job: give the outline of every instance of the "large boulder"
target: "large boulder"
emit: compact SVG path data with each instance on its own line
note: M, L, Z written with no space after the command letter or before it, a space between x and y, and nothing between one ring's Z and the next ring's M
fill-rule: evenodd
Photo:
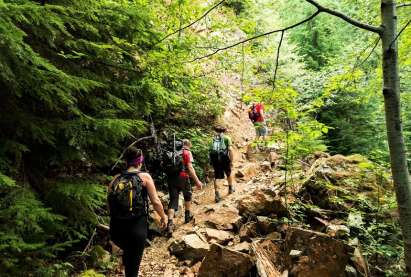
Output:
M341 155L336 155L329 157L321 157L315 161L307 172L301 186L298 197L304 202L316 205L322 209L329 210L347 211L353 208L362 209L363 205L373 206L377 206L380 195L386 195L393 189L390 181L385 177L377 172L382 172L382 168L370 161L360 155L345 156ZM335 196L338 195L338 200Z
M326 277L345 277L345 270L350 260L353 249L341 241L332 238L326 234L294 227L290 227L287 232L285 242L285 253L289 255L285 259L285 264L289 267L291 276L300 277L315 277L319 276ZM290 253L297 253L298 251L299 255L290 255Z
M199 270L198 277L225 277L229 276L244 277L248 277L253 266L252 258L248 255L240 252L234 251L217 244L212 244L209 251L205 257L203 261Z
M268 188L264 189L259 189L255 190L250 194L239 200L238 204L238 208L240 215L246 216L253 215L268 215L274 213L280 216L283 216L287 214L287 209L283 200L283 199L278 196L276 192Z
M239 212L236 208L232 207L222 207L216 210L211 210L207 217L205 221L205 225L212 228L220 230L237 230L239 226L241 221L241 215L240 217Z
M209 244L200 238L197 234L193 233L194 234L189 234L184 236L179 240L175 240L171 243L169 247L170 253L182 259L186 260L195 261L193 262L200 261L205 256L209 249Z
M255 163L247 163L235 173L235 176L239 178L241 178L245 180L248 180L256 175L258 171L258 165Z

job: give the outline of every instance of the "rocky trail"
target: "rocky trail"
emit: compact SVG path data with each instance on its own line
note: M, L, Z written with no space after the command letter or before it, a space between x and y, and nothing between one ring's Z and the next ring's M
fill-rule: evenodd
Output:
M140 270L140 276L146 277L209 276L259 276L263 277L310 276L369 276L368 264L361 253L361 248L358 240L348 241L349 229L342 218L334 215L349 209L342 202L339 206L332 202L333 194L341 193L328 186L326 189L319 185L325 180L336 183L342 182L359 182L357 175L361 175L362 185L371 184L375 178L366 180L362 171L358 164L363 162L362 157L329 156L325 153L318 153L306 159L301 170L291 174L296 184L285 186L285 171L280 158L276 151L279 146L274 145L259 150L251 144L254 132L245 112L239 105L225 113L222 119L224 124L229 126L229 134L235 143L235 160L233 173L236 177L236 192L228 196L228 188L226 181L219 187L223 197L221 203L214 203L214 188L210 182L200 191L194 190L192 210L196 219L185 225L182 213L183 202L180 198L180 210L175 221L176 229L171 238L160 234L153 238L150 246L146 248ZM305 222L295 220L297 212L304 213ZM167 206L167 195L160 194L163 204ZM361 194L362 189L357 186L357 191L345 193ZM110 276L122 276L119 266L116 273ZM295 202L298 207L304 207L303 211L295 211ZM368 196L374 190L369 188L365 192ZM308 199L306 203L319 205L304 205L303 199Z

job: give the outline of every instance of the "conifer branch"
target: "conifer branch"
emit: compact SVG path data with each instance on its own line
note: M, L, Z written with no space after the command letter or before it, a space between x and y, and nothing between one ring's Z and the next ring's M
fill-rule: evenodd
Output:
M187 62L192 62L196 61L213 56L219 52L226 50L245 43L256 39L262 37L270 35L274 33L283 32L292 29L301 25L311 20L317 16L320 12L321 11L317 11L310 16L305 19L294 24L281 29L279 29L260 34L246 39L242 40L230 45L220 48L218 48L214 51L206 55L199 57L193 59Z
M371 25L361 22L346 15L340 12L323 6L314 0L304 0L307 2L316 7L319 12L324 12L342 19L343 20L357 27L376 33L381 34L382 30L382 28Z
M167 35L158 41L157 43L161 43L162 42L171 36L175 34L179 33L184 30L192 26L201 20L205 17L212 11L218 7L223 3L226 1L224 0L222 0L208 10L200 17L188 24L178 29Z

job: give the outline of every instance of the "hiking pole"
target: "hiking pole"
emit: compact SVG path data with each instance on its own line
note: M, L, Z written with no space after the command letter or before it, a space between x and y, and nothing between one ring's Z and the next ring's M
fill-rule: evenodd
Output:
M176 154L175 156L176 151L176 147L175 132L173 135L173 164L175 164L176 160Z

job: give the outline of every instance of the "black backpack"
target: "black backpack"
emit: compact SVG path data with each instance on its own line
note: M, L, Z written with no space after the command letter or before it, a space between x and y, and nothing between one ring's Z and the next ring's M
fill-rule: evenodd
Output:
M137 173L128 172L124 172L114 180L111 186L111 189L108 195L108 201L110 213L110 216L114 218L125 219L129 219L138 217L144 215L148 214L147 196L147 192L142 184L143 182Z
M211 162L220 162L227 161L229 160L228 149L228 144L227 146L224 140L224 136L220 134L215 136L212 143L212 146L209 153Z
M163 156L163 167L164 171L167 175L168 176L178 176L181 172L185 170L185 168L183 158L183 153L184 149L181 148L177 146L175 150L168 150L164 151Z

